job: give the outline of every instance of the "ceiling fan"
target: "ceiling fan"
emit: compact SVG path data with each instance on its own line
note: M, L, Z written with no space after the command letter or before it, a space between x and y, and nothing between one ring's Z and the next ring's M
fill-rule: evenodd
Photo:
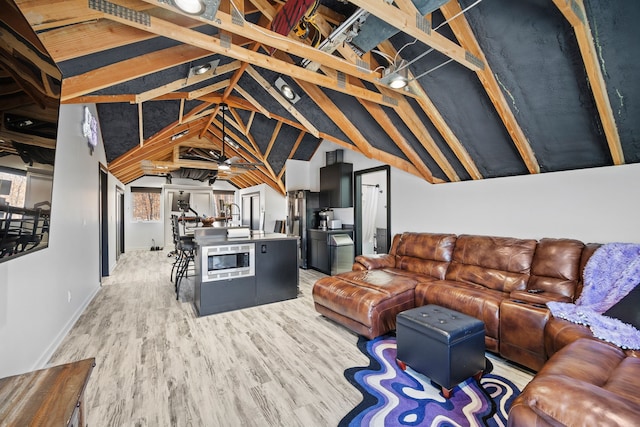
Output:
M221 151L192 147L186 147L185 153L181 153L181 157L187 159L202 160L211 161L217 163L219 171L228 171L232 168L255 169L259 166L264 166L264 164L260 162L252 163L244 162L241 157L237 156L230 157L230 158L225 155L225 145L232 144L226 135L225 122L226 122L225 113L228 109L227 104L223 103L219 105L222 112L222 126Z

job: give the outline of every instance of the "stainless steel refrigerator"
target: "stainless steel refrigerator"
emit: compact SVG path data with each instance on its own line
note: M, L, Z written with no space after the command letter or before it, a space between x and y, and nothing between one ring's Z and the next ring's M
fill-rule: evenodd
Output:
M297 191L291 191L287 193L287 234L299 237L299 268L308 269L308 236L307 230L317 228L317 213L320 209L319 193L306 190L299 190Z

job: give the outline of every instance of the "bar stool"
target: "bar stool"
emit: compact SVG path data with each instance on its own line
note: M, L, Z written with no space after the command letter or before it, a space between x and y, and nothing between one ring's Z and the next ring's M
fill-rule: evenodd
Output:
M178 217L172 217L172 225L174 245L175 245L176 259L172 267L171 276L172 282L174 272L175 270L175 285L176 299L179 300L179 294L181 279L188 276L189 266L194 262L195 254L195 244L192 237L186 236L180 236L179 231Z

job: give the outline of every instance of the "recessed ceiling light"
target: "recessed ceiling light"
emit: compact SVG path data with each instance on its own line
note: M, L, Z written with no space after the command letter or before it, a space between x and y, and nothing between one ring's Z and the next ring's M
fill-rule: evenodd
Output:
M282 77L277 77L275 84L277 89L290 103L295 104L300 98L295 92L291 86L287 83L285 81Z
M198 15L203 14L206 8L206 4L201 0L174 0L175 6L184 12L190 14Z
M212 67L210 63L209 63L195 67L194 68L193 73L196 75L201 75L205 73L211 69Z
M390 81L389 86L392 88L396 89L400 89L406 86L408 82L407 78L403 76L399 74L396 76Z
M392 63L389 67L385 69L383 73L383 77L381 81L385 84L394 89L401 89L405 87L409 83L408 74L408 65L405 60L400 60L402 61Z
M283 85L281 88L281 92L287 99L292 100L295 98L295 94L289 85Z

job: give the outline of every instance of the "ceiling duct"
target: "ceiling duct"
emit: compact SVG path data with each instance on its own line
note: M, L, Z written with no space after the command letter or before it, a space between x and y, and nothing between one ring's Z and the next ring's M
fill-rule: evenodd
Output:
M326 53L333 53L343 42L350 42L353 38L357 36L362 26L368 18L370 13L359 7L356 11L343 22L325 39L319 44L318 49ZM303 67L314 71L318 70L321 65L317 62L312 62L309 60L305 60L301 63Z
M364 53L369 52L382 42L393 36L399 32L397 28L390 25L376 16L370 16L367 20L361 27L359 33L355 36L351 42L357 48ZM436 10L450 0L413 0L414 4L422 16L424 16Z

